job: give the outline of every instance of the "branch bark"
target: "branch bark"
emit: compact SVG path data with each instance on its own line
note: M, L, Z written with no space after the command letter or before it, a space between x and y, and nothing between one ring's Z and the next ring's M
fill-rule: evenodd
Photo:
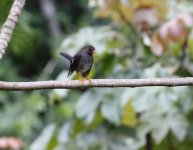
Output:
M29 90L50 89L75 89L79 88L98 87L109 87L113 88L114 87L133 87L131 88L138 87L157 86L167 86L171 87L176 86L193 86L193 77L189 77L185 78L162 78L142 79L92 79L90 84L87 80L81 84L81 82L77 80L56 81L46 81L26 82L10 82L0 81L0 90L22 90L20 91Z
M25 1L27 0L14 0L13 4L6 21L5 22L2 27L0 33L0 58L1 60L3 56L10 40L13 32L13 28L14 29L17 22L20 14L25 4Z

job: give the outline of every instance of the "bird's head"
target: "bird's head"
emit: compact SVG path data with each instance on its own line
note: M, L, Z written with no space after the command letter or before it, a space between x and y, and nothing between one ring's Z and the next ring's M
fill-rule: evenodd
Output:
M87 48L87 52L89 55L93 55L94 52L95 54L95 49L92 45L88 45Z

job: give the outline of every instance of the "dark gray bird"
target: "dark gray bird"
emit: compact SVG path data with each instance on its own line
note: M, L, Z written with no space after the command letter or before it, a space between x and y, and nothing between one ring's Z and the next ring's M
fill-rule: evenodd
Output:
M92 45L88 45L84 47L73 57L66 53L62 52L59 54L61 55L70 61L70 66L68 74L68 76L72 76L70 75L75 71L77 72L78 76L82 83L82 81L81 76L87 79L91 84L91 81L88 76L93 64L93 53L95 53L95 49Z

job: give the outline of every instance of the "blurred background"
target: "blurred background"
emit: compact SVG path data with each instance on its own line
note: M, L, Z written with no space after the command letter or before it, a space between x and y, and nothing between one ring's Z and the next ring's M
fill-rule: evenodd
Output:
M20 17L5 55L0 65L0 80L8 81L65 80L78 79L74 73L72 77L66 78L69 65L58 53L64 51L73 55L86 44L91 44L97 49L94 58L94 65L89 77L106 79L113 78L151 78L174 77L185 77L193 75L193 36L192 32L193 20L193 2L189 0L83 0L27 0L25 7ZM0 91L0 149L10 149L17 150L21 149L40 150L191 150L193 146L193 96L192 87L145 87L143 88L100 88L68 90L63 89L30 91ZM0 27L4 23L14 0L0 0Z

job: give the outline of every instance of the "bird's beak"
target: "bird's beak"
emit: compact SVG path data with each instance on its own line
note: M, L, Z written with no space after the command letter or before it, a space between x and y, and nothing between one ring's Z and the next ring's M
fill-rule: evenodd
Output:
M92 50L92 54L96 53L95 49L93 52Z

